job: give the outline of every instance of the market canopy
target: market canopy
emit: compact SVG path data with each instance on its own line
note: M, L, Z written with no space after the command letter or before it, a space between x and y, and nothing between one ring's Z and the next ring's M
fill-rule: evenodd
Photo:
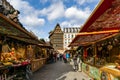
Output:
M85 43L83 44L87 43L86 44L97 41L103 38L108 37L115 34L116 32L118 33L120 29L120 0L101 0L97 7L96 7L91 15L86 22L82 27L80 31L80 32L70 44L69 46L78 45ZM86 34L87 33L89 34ZM98 34L95 34L96 33Z
M117 34L118 32L119 34L119 30L112 30L110 31L104 31L92 32L88 32L78 33L76 37L74 39L69 46L78 46L83 45L81 46L88 44L88 45L92 43L94 43L101 40L105 39L109 37L111 37Z
M0 34L2 34L2 35L17 39L28 43L31 43L34 44L32 43L37 44L43 43L41 42L34 36L23 27L17 24L11 20L7 18L3 15L0 13Z
M101 0L100 2L93 12L89 18L83 26L80 32L85 32L100 31L112 30L116 30L120 29L120 0Z

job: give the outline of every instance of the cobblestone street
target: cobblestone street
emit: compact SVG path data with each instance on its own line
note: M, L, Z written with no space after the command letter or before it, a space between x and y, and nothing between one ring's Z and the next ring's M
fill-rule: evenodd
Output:
M48 64L47 64L41 68L41 69L33 73L33 80L90 80L90 79L85 73L81 72L75 72L72 67L69 63L65 63L62 61L57 61L56 63Z

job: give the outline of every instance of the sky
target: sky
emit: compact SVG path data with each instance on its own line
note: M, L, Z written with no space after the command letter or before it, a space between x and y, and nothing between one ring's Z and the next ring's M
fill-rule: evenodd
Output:
M49 32L53 30L58 22L63 30L64 27L81 27L86 21L95 8L98 4L100 0L7 0L15 9L20 11L19 17L18 17L23 26L29 31L32 31L39 39L42 38L46 40L49 40Z

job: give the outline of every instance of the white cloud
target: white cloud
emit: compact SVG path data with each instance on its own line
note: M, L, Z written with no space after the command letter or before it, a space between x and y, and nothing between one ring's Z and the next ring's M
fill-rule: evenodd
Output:
M47 16L48 20L51 21L49 20L54 20L64 16L64 6L62 2L58 1L59 2L54 2L52 5L47 8L45 8L41 11L40 12L42 15Z
M24 25L30 27L39 27L39 26L44 24L45 20L40 18L38 18L34 16L21 16L20 18L21 22L24 22Z
M65 13L65 17L70 19L74 19L81 20L79 19L84 20L87 18L89 17L87 16L89 16L91 11L90 10L89 8L85 8L84 10L79 9L76 7L71 7L67 9Z
M90 3L98 1L96 0L75 0L79 5L83 5L85 3Z
M32 31L36 34L34 35L39 35L38 38L40 38L46 33L42 30L32 29Z
M84 25L80 22L75 22L75 20L71 20L69 21L65 21L61 23L61 27L63 28L64 27L81 27L79 26Z
M35 9L31 6L30 5L27 1L19 0L7 0L11 2L9 3L14 6L13 7L20 11L20 13L19 18L21 23L27 27L37 27L42 26L45 22L46 21L42 18L39 18L39 11ZM34 10L34 15L33 13Z
M85 20L89 17L91 12L90 9L91 8L86 7L84 10L80 9L79 10L78 8L74 6L69 8L65 11L65 17L68 19L60 24L64 27L79 27L84 24Z

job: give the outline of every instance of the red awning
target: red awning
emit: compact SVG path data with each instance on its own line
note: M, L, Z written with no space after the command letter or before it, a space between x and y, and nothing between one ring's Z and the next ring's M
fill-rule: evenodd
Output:
M105 39L109 37L111 37L117 34L118 32L119 34L119 30L112 30L108 31L104 31L92 32L88 32L78 33L74 39L70 44L69 46L78 46L82 45L83 46L84 45L93 43L99 41L103 39Z
M101 1L98 5L94 10L90 17L89 18L83 26L80 32L89 32L96 31L111 30L116 30L120 29L120 14L119 16L120 12L120 0L101 0Z

